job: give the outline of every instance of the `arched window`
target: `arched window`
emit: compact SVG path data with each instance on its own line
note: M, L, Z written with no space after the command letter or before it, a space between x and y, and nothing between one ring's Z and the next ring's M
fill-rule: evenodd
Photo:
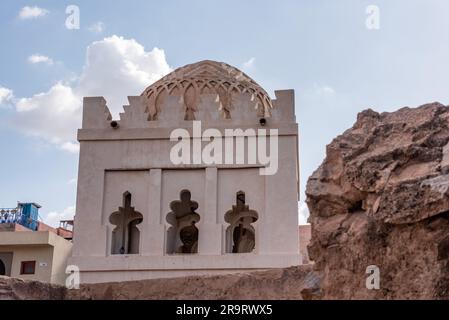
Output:
M116 225L112 232L111 254L139 254L140 233L137 225L141 223L143 219L142 214L134 210L134 207L131 206L131 195L128 191L123 194L123 206L119 207L118 211L112 213L109 219L111 224Z
M180 200L175 200L170 203L171 212L167 214L166 221L172 226L167 230L166 253L170 254L179 253L198 253L198 229L196 226L200 219L200 215L195 212L198 208L198 203L191 200L191 194L189 190L182 190L180 193Z
M5 276L6 274L6 267L3 261L0 258L0 276Z
M252 225L258 218L258 214L255 210L250 210L246 202L245 194L242 190L236 193L236 205L233 205L231 210L227 211L225 215L225 221L230 224L226 232L226 252L231 253L248 253L253 251L255 247L255 230Z

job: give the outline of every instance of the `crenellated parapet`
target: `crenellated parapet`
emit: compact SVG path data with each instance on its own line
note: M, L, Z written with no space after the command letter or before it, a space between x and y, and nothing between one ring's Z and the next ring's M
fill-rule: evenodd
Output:
M106 101L103 97L85 97L83 100L83 108L82 129L92 129L105 128L110 127L110 122L112 118L111 114L107 106Z

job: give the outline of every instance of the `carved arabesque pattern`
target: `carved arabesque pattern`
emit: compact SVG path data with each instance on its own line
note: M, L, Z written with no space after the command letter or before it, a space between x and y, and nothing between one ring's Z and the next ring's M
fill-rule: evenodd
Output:
M191 193L187 190L182 190L180 193L180 200L171 201L170 206L171 212L167 214L166 221L171 225L168 234L172 238L167 240L171 244L167 246L166 250L168 254L177 253L198 253L198 228L194 225L200 221L200 216L196 211L198 208L198 203L191 200ZM180 246L176 245L176 240L178 237L181 242Z
M161 79L146 89L142 94L145 100L145 112L148 113L148 120L157 120L161 111L161 107L168 95L180 96L185 110L185 120L194 120L199 100L200 94L218 94L221 105L221 111L224 118L231 118L233 94L251 93L251 100L256 102L256 108L259 117L270 117L270 111L273 107L269 95L252 79L241 71L227 64L207 60L179 68Z

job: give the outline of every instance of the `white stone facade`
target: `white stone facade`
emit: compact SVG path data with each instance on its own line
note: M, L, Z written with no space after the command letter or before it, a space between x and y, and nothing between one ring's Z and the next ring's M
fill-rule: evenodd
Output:
M103 97L84 98L82 129L77 133L80 144L80 155L73 255L68 263L80 267L81 282L88 283L227 273L300 265L298 234L298 196L299 192L298 129L294 113L294 90L275 91L276 99L271 100L262 88L240 71L226 64L210 61L203 61L176 70L151 86L139 97L129 97L129 104L112 127L111 117ZM202 163L174 164L170 156L172 148L179 142L169 140L174 129L184 128L193 136L194 121L200 121L202 131L213 127L224 135L226 129L254 129L255 134L246 134L244 141L247 149L247 142L260 139L258 129L278 129L277 173L271 175L261 175L261 162L251 163L245 155L245 163L233 164ZM195 136L191 140L199 139L202 150L209 142ZM235 138L231 149L237 153ZM261 117L267 120L263 127L260 122Z

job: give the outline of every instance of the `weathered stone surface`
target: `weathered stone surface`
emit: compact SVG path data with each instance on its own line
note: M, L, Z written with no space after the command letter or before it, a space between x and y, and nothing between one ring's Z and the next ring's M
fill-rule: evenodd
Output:
M163 299L218 299L222 300L233 299L293 299L312 298L316 298L319 280L313 273L311 265L305 265L296 267L238 274L215 276L203 276L123 282L95 284L82 284L80 290L67 290L63 287L37 282L24 281L0 276L0 299L20 300L27 299L57 300L62 299L70 300L91 299L96 300Z
M354 126L336 138L328 145L326 158L316 172L309 178L306 191L312 227L312 238L309 247L310 258L315 261L315 268L322 280L321 287L323 298L332 299L350 298L354 299L387 298L449 298L449 115L449 108L436 102L417 108L404 108L392 113L377 113L371 110L361 111ZM366 290L366 269L371 264L380 268L380 290Z
M135 281L116 283L94 284L82 284L80 290L74 290L68 291L67 299L111 299L115 300L124 299L212 299L216 300L241 299L302 299L301 291L305 287L304 280L311 271L311 265L257 272L216 276L203 276Z
M0 300L60 300L64 298L65 294L65 288L56 285L52 285L36 281L27 281L19 279L0 276Z

